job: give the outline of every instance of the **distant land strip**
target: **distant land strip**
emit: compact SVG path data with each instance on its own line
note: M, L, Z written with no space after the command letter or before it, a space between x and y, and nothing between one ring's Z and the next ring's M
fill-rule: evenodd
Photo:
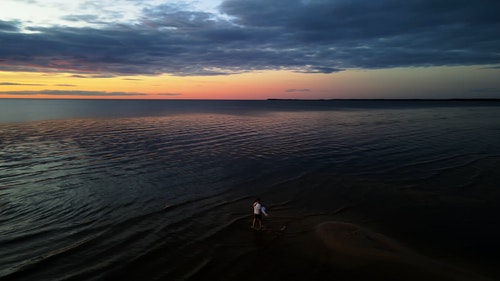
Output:
M471 101L492 102L500 102L500 98L462 98L440 99L284 99L274 98L270 98L266 100L273 101L459 101L459 102L463 101L467 102Z

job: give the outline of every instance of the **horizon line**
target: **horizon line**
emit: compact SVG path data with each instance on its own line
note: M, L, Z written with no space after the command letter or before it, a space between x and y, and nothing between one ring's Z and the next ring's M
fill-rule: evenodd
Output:
M256 99L150 99L140 98L136 99L132 98L83 98L79 97L71 98L64 98L58 97L50 98L24 97L0 97L0 99L11 100L115 100L138 101L500 101L500 98L337 98L327 99L323 98L317 99L309 99L287 98L278 98Z

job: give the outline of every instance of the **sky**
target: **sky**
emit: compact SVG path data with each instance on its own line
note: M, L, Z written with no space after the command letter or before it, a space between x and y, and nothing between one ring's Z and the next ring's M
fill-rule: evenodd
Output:
M0 98L114 98L137 99L255 99L278 98L305 99L367 98L500 98L500 0L271 0L184 0L0 0Z

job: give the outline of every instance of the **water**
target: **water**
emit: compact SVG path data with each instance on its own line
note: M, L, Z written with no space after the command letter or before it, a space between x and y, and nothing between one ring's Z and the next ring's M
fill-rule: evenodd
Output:
M498 268L500 190L500 104L483 102L421 101L110 101L88 100L0 100L0 278L8 280L229 280L237 279L348 280L387 280L433 278L437 280L483 280L500 278ZM271 215L265 219L266 230L250 230L253 197L259 195ZM338 222L330 228L322 228L324 222ZM405 251L387 245L404 245Z

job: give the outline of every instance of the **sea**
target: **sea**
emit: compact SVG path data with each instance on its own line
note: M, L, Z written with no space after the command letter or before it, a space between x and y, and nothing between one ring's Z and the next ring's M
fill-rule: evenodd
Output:
M500 280L500 102L474 100L100 100L0 99L0 280L372 280ZM252 228L253 202L258 196L267 210L262 229Z

